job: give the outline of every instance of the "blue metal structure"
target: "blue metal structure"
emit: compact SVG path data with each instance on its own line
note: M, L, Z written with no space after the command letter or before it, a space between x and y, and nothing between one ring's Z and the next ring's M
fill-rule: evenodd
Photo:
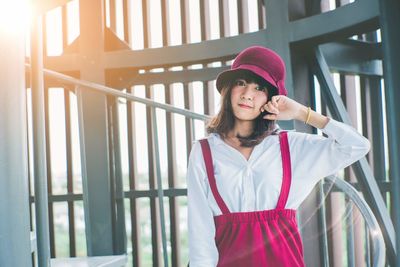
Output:
M356 100L350 91L357 89L345 83L348 79L359 80L363 134L372 141L373 150L367 159L360 160L344 172L344 180L353 180L352 187L340 180L334 182L347 196L346 204L352 201L357 203L368 225L364 230L353 226L354 221L350 217L342 224L348 224L345 255L349 266L382 266L382 245L377 227L378 222L386 247L386 266L398 266L400 259L395 249L400 245L399 230L399 151L397 136L399 129L398 95L399 91L400 34L398 30L400 3L394 0L331 1L327 0L275 1L255 1L257 17L250 17L250 1L198 0L200 40L193 43L191 16L193 1L160 1L160 31L162 47L152 48L154 10L151 1L143 0L133 9L133 1L100 0L78 1L39 1L31 34L31 54L24 79L23 41L21 28L16 34L3 33L8 41L0 43L4 51L9 51L0 67L2 73L13 73L0 77L0 124L1 148L0 213L0 266L32 266L28 203L32 204L31 227L36 235L37 248L34 254L39 266L56 265L58 261L55 239L57 231L54 226L54 202L68 204L69 252L71 257L77 257L74 202L83 201L87 255L82 261L115 262L119 266L124 265L128 254L133 266L144 266L140 223L142 214L141 199L148 199L151 240L151 265L156 266L183 266L182 255L179 199L186 195L186 190L179 186L177 146L184 146L188 157L196 131L195 120L206 121L214 111L215 98L213 81L218 73L230 67L230 61L240 51L250 45L266 45L281 54L288 66L286 82L289 96L316 109L316 99L321 101L321 112L351 125ZM49 131L49 92L53 86L64 89L67 159L67 194L53 195ZM300 209L303 235L310 235L316 231L326 233L332 211L328 201L318 209L325 196L320 183ZM337 242L328 234L321 234L305 245L305 259L309 266L328 266L339 261L332 255ZM60 9L63 41L62 54L58 56L47 56L45 13L55 8ZM74 192L73 161L71 138L75 133L71 129L71 95L76 96L83 192ZM122 170L122 143L120 99L126 99L129 172L127 179ZM138 155L135 122L138 116L146 117L147 155ZM24 90L26 86L32 90L33 144L28 145ZM79 35L74 41L68 42L68 13L73 2L78 5ZM132 32L134 12L141 14L142 24L143 49L132 49L135 42ZM167 183L163 179L159 135L164 126L167 130ZM172 45L171 6L180 12L180 45ZM185 140L176 141L174 118L179 114L185 119ZM138 159L148 162L146 187L141 186L137 166ZM173 96L176 82L182 84L184 109L177 107ZM315 130L293 121L280 122L282 128L297 128L307 132ZM164 94L165 104L154 101L156 83L165 87L156 94ZM28 147L33 153L33 179L29 179ZM165 111L166 125L160 125L156 117L157 108ZM201 82L203 100L194 96L194 82ZM366 247L357 246L361 229L366 233ZM382 129L386 118L387 128L388 158L385 158L385 134ZM218 25L213 24L211 10L218 6ZM145 114L134 114L137 103L145 105ZM144 88L146 98L135 96L137 85ZM203 106L203 114L194 111L195 101ZM254 18L259 28L251 32L249 23ZM339 74L340 89L334 82L332 73ZM9 240L18 240L19 246L8 248ZM29 180L34 181L34 191L29 195ZM212 28L218 28L219 38L212 37ZM365 202L357 196L353 187L363 194ZM231 21L237 21L237 34L232 27ZM320 85L319 96L314 76Z

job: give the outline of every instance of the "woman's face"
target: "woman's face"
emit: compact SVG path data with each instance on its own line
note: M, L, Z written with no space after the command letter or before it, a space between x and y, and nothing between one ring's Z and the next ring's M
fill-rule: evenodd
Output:
M261 107L267 102L268 96L268 92L266 87L262 87L255 83L248 83L243 79L239 78L235 80L235 81L233 86L231 90L231 100L232 108L235 118L241 120L254 120L260 115L261 111Z

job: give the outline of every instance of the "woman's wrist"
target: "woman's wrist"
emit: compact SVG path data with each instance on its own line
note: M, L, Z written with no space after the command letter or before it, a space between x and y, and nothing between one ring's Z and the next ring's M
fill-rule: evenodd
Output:
M310 107L307 107L303 105L301 105L301 107L296 118L296 119L308 124L314 127L321 129L323 129L329 121L329 118L312 110Z
M308 110L307 106L301 105L296 117L294 118L297 120L304 122L307 120Z

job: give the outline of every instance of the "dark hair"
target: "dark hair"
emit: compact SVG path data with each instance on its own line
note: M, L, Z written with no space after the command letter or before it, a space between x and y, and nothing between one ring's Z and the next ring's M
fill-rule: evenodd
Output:
M218 113L207 123L206 128L207 133L218 133L224 140L228 133L234 126L235 119L232 108L231 101L231 90L234 86L237 79L243 79L248 83L257 83L260 87L264 87L268 92L267 102L271 100L272 96L278 95L278 91L276 87L272 85L259 76L248 70L239 70L222 86L221 95L221 107ZM241 147L252 147L258 144L266 137L270 135L277 135L276 131L274 131L276 121L265 119L262 117L268 113L262 112L255 120L253 133L248 136L235 136L239 139Z

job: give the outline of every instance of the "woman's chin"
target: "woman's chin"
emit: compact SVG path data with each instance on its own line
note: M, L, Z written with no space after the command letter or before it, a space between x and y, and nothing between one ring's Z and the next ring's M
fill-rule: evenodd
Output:
M241 114L235 114L235 118L240 121L252 121L256 119L257 117L257 115L249 116L251 115L245 114L247 115Z

